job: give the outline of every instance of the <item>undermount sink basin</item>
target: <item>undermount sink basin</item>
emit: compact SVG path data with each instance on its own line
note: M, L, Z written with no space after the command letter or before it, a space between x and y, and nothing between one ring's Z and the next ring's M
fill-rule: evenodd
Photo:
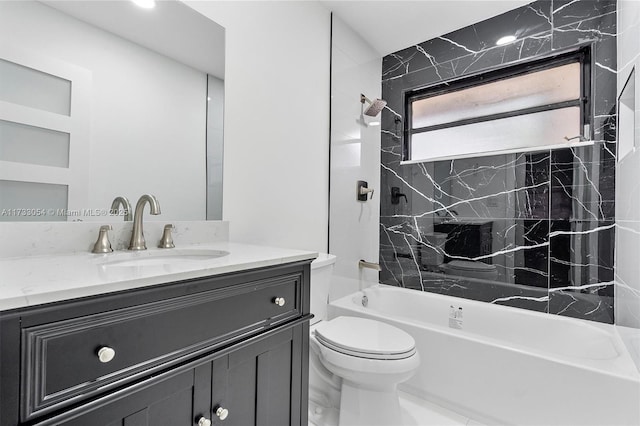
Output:
M165 250L159 250L119 253L112 255L108 261L102 263L103 266L116 267L149 266L178 265L195 264L204 262L229 255L227 251L208 249L167 249Z

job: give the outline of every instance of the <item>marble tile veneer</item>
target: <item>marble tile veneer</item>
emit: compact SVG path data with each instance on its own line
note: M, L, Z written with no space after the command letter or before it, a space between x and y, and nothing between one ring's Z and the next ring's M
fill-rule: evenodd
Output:
M609 323L613 323L613 236L615 231L616 99L616 0L539 0L503 14L401 50L382 58L382 95L388 103L382 114L380 259L381 283ZM413 90L586 46L590 48L592 60L593 146L542 152L401 165L405 93ZM468 259L495 265L498 279L473 279L447 274L443 265L434 264L438 251L443 252L445 262L455 259ZM434 247L434 233L450 229L446 247ZM397 187L408 197L399 204L391 204L391 187ZM518 37L513 43L496 47L495 41L508 33Z

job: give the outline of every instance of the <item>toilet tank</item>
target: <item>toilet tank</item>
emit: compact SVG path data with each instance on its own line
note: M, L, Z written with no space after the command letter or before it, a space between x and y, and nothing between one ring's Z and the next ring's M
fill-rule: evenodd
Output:
M336 256L329 254L321 253L311 264L311 312L315 316L311 321L311 325L321 320L326 319L327 309L331 279L336 259Z

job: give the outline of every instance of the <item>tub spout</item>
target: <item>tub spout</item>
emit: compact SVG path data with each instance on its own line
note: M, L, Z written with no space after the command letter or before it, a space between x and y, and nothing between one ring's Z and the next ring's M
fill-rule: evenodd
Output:
M364 260L360 259L358 263L359 268L366 268L373 269L377 271L381 271L382 270L379 264L378 263L368 262Z

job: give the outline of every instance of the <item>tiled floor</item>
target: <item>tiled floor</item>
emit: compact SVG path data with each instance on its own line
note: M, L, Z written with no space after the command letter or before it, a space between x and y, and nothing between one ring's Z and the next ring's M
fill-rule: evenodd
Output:
M400 391L400 404L403 411L404 422L400 426L485 426L483 424L414 396ZM310 406L309 426L337 426L338 422L338 413L334 410Z
M407 393L400 392L400 403L401 407L404 411L405 421L403 426L485 426L480 423L454 412Z
M338 426L338 411L334 409L323 407L317 404L310 400L309 403L309 426Z

